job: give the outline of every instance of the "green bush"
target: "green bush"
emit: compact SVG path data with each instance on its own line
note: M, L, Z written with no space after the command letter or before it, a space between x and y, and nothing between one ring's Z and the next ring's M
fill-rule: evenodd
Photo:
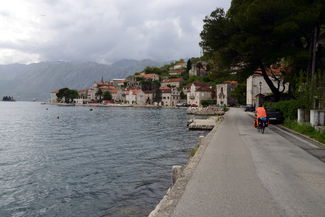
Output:
M225 106L223 108L224 113L225 112L229 111L229 108Z
M265 105L266 107L270 107L278 109L282 112L285 119L294 120L298 119L297 118L297 110L300 108L304 108L307 106L300 100L285 100L287 101L273 102L266 102Z
M205 107L212 105L216 105L216 100L210 99L206 100L201 100L201 104L204 108Z

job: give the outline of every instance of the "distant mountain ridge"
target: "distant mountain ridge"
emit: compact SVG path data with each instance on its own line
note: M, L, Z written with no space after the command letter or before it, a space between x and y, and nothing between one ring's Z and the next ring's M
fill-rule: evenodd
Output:
M124 78L134 73L142 70L147 66L161 66L163 63L151 60L136 60L124 59L109 65L101 64L93 62L62 62L64 61L34 63L29 65L19 64L0 65L0 97L5 96L12 96L18 100L31 100L34 98L41 100L45 100L49 99L50 92L53 90L65 87L76 89L83 89L91 87L92 83L96 81L100 81L103 75L104 80L110 80L116 78Z

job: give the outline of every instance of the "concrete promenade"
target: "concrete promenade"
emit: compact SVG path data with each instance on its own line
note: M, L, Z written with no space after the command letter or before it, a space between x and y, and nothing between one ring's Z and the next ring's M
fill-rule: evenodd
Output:
M189 179L185 189L173 210L169 212L168 216L177 217L271 217L283 216L294 217L300 216L325 217L325 164L296 145L302 143L313 148L312 144L296 138L279 134L271 127L266 129L265 134L258 133L253 127L253 121L251 117L240 109L232 108L225 116L224 121L214 134L197 166Z

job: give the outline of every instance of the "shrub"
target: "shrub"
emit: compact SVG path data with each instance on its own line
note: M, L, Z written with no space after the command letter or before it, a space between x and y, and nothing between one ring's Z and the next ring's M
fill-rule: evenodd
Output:
M224 113L225 112L229 111L229 108L225 106L223 108Z
M300 108L304 108L306 107L305 103L300 100L285 100L287 101L273 102L266 102L265 105L266 107L270 107L278 109L282 112L285 119L293 120L297 119L297 110Z
M201 104L204 108L205 107L212 105L216 105L216 100L210 99L206 100L201 100Z

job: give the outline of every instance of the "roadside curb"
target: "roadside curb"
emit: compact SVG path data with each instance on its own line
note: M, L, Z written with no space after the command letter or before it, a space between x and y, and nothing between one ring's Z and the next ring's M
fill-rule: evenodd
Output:
M325 148L325 144L318 141L310 137L293 130L282 125L272 125L273 127L277 127L283 130L296 135L303 138L316 145L320 148Z
M282 125L272 125L272 127L279 128L285 131L293 134L307 140L312 143L316 145L320 148L325 148L325 144L318 141L310 137L295 131ZM253 114L249 113L247 114L253 118L256 117Z

